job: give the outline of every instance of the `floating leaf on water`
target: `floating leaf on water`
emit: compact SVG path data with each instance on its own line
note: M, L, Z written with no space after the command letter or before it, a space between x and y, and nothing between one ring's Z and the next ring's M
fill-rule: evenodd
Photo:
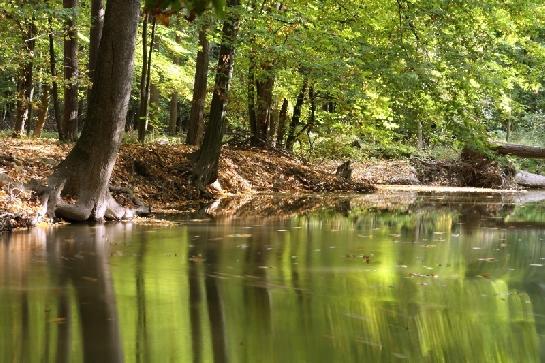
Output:
M234 238L247 238L252 237L252 234L230 234L228 235L227 236L227 237Z
M284 229L279 229L276 231L281 232L288 232L288 230Z
M530 265L530 266L539 267L543 267L543 264L533 263L531 264Z
M496 260L494 257L486 257L485 258L481 258L477 259L480 261L493 262Z
M96 282L99 280L96 278L85 276L84 277L83 275L82 280L85 280L91 282Z
M473 250L479 250L482 248L480 247L472 247Z
M192 262L197 263L201 263L205 261L204 257L200 254L197 255L193 256L192 256L188 259Z
M65 322L66 320L66 318L62 317L59 317L49 320L50 323L57 324L61 324Z

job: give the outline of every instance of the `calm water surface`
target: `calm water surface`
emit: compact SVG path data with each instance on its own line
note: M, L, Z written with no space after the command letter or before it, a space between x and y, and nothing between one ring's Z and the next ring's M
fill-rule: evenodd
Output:
M402 193L388 197L376 196L291 198L287 203L273 197L270 205L244 203L213 219L182 220L172 227L122 224L99 226L66 226L0 236L0 362L250 362L539 362L545 359L545 202L515 203L517 198L497 195L433 195Z

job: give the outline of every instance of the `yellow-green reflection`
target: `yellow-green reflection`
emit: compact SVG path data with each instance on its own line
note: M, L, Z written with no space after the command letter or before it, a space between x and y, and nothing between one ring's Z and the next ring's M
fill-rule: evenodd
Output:
M212 221L186 222L176 227L152 227L127 225L75 226L13 234L0 239L0 362L106 362L123 360L129 362L360 362L364 361L461 362L537 362L543 358L543 337L545 333L545 300L543 294L545 271L545 235L540 216L545 209L539 204L515 206L497 198L457 196L418 196L402 208L376 210L357 199L342 198L331 208L326 206L291 218L228 218Z

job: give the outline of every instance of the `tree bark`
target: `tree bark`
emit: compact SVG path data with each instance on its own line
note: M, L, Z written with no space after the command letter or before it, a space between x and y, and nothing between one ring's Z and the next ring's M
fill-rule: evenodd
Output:
M200 48L197 54L193 96L189 121L188 130L186 141L187 145L200 145L203 136L204 122L204 113L207 89L207 82L209 63L209 53L210 47L207 36L207 28L203 25L199 32L199 44Z
M285 98L284 98L279 116L278 125L277 137L276 146L277 148L282 149L284 146L284 140L286 129L287 116L288 108L289 104L287 99Z
M424 147L423 134L423 127L422 122L423 121L419 120L417 122L417 146L418 150L422 151Z
M42 93L40 98L40 102L37 121L35 125L33 133L33 137L40 137L47 117L49 106L49 97L50 85L45 82L42 86Z
M526 171L519 171L515 176L515 182L520 185L527 187L534 188L545 188L545 176L540 175L531 173Z
M120 145L126 119L127 108L130 96L135 40L140 8L140 0L109 0L107 4L102 38L100 44L95 75L96 81L91 90L88 119L77 142L64 161L59 164L48 180L50 190L47 200L49 213L73 221L116 219L132 217L131 212L119 206L108 191L109 182ZM60 199L62 190L78 198L75 205L68 205Z
M95 72L97 56L104 23L104 9L103 0L91 0L91 19L89 53L89 77L92 83L94 83L94 72Z
M219 159L220 155L225 125L225 109L227 104L229 87L233 68L235 52L235 43L239 27L239 14L235 11L228 11L228 15L224 22L222 32L222 39L220 49L214 89L210 112L210 118L205 133L203 142L199 150L195 164L192 171L194 182L200 191L205 191L207 186L213 182L218 178ZM228 8L232 8L239 5L239 0L228 0L227 3Z
M278 126L279 119L279 115L280 111L278 105L278 101L273 101L274 106L272 105L271 104L270 118L269 127L267 135L267 144L266 146L270 148L274 147L276 142L276 134Z
M63 0L63 5L64 9L71 10L72 14L67 19L65 23L65 29L66 33L64 41L64 77L65 81L64 98L63 130L67 141L74 141L77 139L78 121L78 73L77 44L77 30L75 21L76 17L75 13L77 5L77 0Z
M255 56L250 54L250 62L248 70L247 89L247 104L251 135L251 144L256 147L259 143L259 139L256 114L255 95L256 82L255 79Z
M525 158L545 158L545 148L539 147L530 146L513 144L499 144L492 147L495 152L502 155L512 155Z
M154 42L156 27L156 18L152 17L152 31L149 49L146 57L147 39L147 24L149 20L149 15L147 15L144 20L143 35L143 58L145 55L145 61L143 61L142 72L145 72L141 79L141 94L138 118L138 140L142 143L144 142L148 125L149 103L151 70L151 59L154 46Z
M55 123L57 127L57 131L59 136L59 140L64 141L65 139L62 127L62 121L61 117L60 104L58 94L58 84L56 80L57 73L56 70L56 55L54 45L54 39L53 32L51 24L51 17L48 18L49 26L49 47L50 67L50 71L52 79L52 94L54 115Z
M177 92L175 92L171 95L170 104L170 108L169 129L169 135L174 136L175 136L177 132L177 128L178 108L178 96Z
M256 117L257 135L257 146L264 146L270 144L270 140L268 137L271 120L273 93L275 78L272 72L272 65L261 65L261 74L256 80L256 89L257 97L255 117Z
M145 139L146 124L146 120L141 118L144 111L144 99L147 103L146 85L148 62L148 52L147 48L148 38L148 31L149 15L145 13L142 28L142 65L140 81L139 89L140 95L140 99L138 111L137 116L137 121L138 139L140 140L142 134L144 134L141 139Z
M23 41L25 44L27 54L25 56L29 58L22 67L17 86L17 100L16 123L15 121L13 136L18 137L24 135L26 123L30 121L33 93L34 93L33 80L33 70L35 42L36 27L33 19L28 23L27 32L24 36Z
M304 103L305 96L308 85L308 81L307 78L304 78L302 86L297 98L296 104L294 108L294 112L291 120L288 132L286 143L286 148L288 151L292 151L296 138L295 133L296 129L299 124L302 111L302 107Z

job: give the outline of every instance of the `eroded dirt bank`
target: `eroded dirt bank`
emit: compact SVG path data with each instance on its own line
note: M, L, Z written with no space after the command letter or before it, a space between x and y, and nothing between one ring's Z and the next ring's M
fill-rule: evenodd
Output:
M343 181L335 176L336 167L343 161L306 163L287 154L268 150L227 148L223 150L219 179L222 190L213 192L220 195L235 195L265 192L272 193L345 192L371 192L375 190L374 184L465 186L500 188L511 188L509 173L498 165L477 158L454 162L411 160L382 160L353 163L352 182ZM167 210L187 210L195 207L200 196L190 180L192 159L195 149L185 145L152 144L140 145L131 144L122 146L112 179L112 185L117 188L117 198L129 205L135 196L156 211ZM52 139L21 139L1 138L0 143L0 174L23 184L35 179L43 185L54 168L70 149L71 145L63 145ZM29 226L37 222L34 218L40 206L38 199L29 192L18 189L16 185L0 178L0 230ZM128 195L126 191L131 191L134 195Z

